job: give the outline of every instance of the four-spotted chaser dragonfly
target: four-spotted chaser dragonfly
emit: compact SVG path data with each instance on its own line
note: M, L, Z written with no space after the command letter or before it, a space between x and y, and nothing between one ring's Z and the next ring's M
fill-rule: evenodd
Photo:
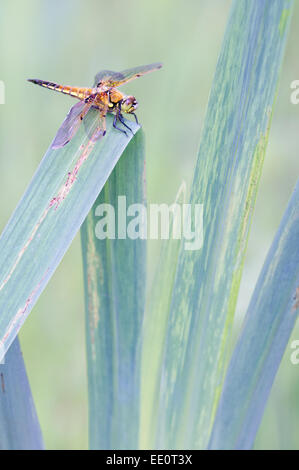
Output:
M160 69L162 66L161 62L152 64L125 70L121 72L116 72L105 70L98 73L95 78L95 87L91 88L64 86L54 83L37 79L29 79L28 81L39 85L62 93L67 94L80 100L79 103L75 104L70 110L56 136L51 148L60 148L67 144L75 135L83 119L92 107L99 110L96 128L91 138L94 141L104 136L106 132L106 117L107 113L115 113L113 124L114 127L127 135L126 131L116 126L119 120L125 128L131 130L129 126L124 122L123 112L134 116L138 125L138 121L135 112L138 106L138 102L134 96L128 96L120 92L117 88L147 73Z

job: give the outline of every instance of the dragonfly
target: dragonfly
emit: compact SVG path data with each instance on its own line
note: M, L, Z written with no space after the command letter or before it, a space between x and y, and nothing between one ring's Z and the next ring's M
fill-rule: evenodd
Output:
M94 88L65 86L47 81L36 79L28 79L28 81L46 88L69 95L80 100L70 109L52 144L52 148L60 148L69 143L79 129L80 125L90 109L95 108L98 110L95 130L90 138L94 142L106 135L106 117L108 113L114 113L113 127L122 132L128 137L127 130L129 130L133 133L131 129L124 120L123 113L133 115L138 125L138 120L135 112L138 107L138 103L135 97L130 95L126 95L119 91L118 87L125 84L150 72L158 70L163 66L160 62L147 65L141 66L125 70L121 72L116 72L108 70L104 70L98 73L95 78ZM123 129L118 126L119 121L124 127Z

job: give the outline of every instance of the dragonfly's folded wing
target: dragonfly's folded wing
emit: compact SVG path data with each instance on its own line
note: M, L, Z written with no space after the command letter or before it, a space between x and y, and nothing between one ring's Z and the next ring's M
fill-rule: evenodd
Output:
M82 120L89 110L92 104L91 102L87 103L84 101L80 101L73 106L70 110L64 121L61 126L53 142L51 147L55 149L60 148L67 144L72 138L78 130Z
M90 126L90 122L88 123L84 119L85 130L88 137L91 142L95 142L104 136L105 136L106 132L106 122L107 106L102 106L104 107L98 110L96 120Z

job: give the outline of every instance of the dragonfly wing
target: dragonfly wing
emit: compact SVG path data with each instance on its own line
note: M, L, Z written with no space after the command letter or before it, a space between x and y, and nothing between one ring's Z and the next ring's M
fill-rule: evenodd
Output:
M99 115L98 121L98 125L96 129L91 138L92 141L94 142L105 136L106 132L106 116L103 116Z
M79 128L82 120L89 110L91 106L91 103L87 103L83 101L80 101L73 106L70 110L64 121L61 126L53 142L51 147L54 149L60 148L67 144L73 137Z
M106 134L106 115L108 110L109 100L107 93L103 93L100 101L101 102L97 101L97 109L96 120L91 123L91 126L85 119L84 123L86 132L90 140L94 142ZM93 99L93 95L91 95L88 102L92 105Z
M105 136L106 132L106 119L107 107L102 107L104 108L100 110L99 109L97 117L96 122L90 129L85 128L91 142L95 142L104 136Z
M109 70L102 70L104 71L100 71L95 77L94 86L96 86L101 82L106 81L111 77L117 73L117 72Z
M114 72L107 70L102 71L97 74L95 78L95 84L97 85L101 84L105 84L106 86L117 87L144 75L150 72L160 69L163 65L160 63L154 63L149 65L141 66L125 70L121 72Z

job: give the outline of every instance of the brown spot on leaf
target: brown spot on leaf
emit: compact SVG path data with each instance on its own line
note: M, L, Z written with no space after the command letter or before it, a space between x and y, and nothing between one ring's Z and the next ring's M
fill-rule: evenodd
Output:
M4 394L5 392L5 386L4 377L3 373L0 374L1 380L1 389Z
M299 308L299 286L298 286L295 293L294 298L293 298L295 303L294 304L292 310L295 310Z

